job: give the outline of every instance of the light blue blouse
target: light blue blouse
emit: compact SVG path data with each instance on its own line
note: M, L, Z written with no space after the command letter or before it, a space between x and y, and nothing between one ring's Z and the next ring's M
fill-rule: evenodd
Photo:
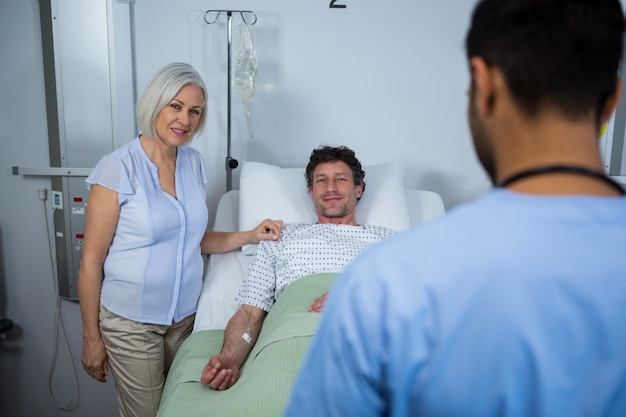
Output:
M104 264L104 277L101 293L101 303L113 313L131 320L146 323L169 325L194 314L202 285L203 265L200 249L200 243L208 223L205 188L207 184L207 177L201 154L195 149L188 147L178 147L175 177L177 199L161 189L157 168L149 158L137 138L102 158L86 181L89 189L95 183L117 192L120 208L118 224Z

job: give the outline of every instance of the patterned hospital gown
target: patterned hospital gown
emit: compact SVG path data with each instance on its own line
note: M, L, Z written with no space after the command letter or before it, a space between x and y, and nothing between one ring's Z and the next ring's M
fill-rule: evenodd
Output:
M339 272L361 252L373 244L393 236L396 232L380 226L358 226L327 224L297 224L285 226L282 231L280 242L264 241L260 243L248 270L247 278L239 292L237 303L251 305L268 312L283 290L292 282L306 275L323 272Z

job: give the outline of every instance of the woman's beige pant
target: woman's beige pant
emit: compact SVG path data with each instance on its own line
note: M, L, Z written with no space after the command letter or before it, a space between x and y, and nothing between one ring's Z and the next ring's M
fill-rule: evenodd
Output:
M159 406L166 376L176 353L181 344L192 332L195 315L186 318L178 323L174 323L170 326L139 323L121 317L111 312L101 305L100 310L100 329L107 353L109 365L115 380L120 417L155 417Z

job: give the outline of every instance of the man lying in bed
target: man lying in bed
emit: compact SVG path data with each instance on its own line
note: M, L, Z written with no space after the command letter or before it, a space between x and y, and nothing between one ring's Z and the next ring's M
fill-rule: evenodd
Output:
M218 390L228 389L239 379L239 371L255 343L265 317L283 290L292 282L304 276L321 272L339 272L361 252L373 244L392 236L396 232L383 227L356 224L355 216L357 203L365 189L364 172L354 152L346 147L324 147L313 150L305 174L309 193L314 203L318 217L317 224L300 224L285 226L282 231L281 241L262 241L250 265L247 278L239 292L238 301L242 306L233 316L226 327L223 345L220 354L211 356L202 373L201 383ZM321 311L325 294L313 302L310 311Z

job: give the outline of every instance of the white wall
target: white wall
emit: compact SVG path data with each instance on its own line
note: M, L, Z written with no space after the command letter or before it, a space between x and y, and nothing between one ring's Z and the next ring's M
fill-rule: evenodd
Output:
M366 166L396 160L406 164L406 186L433 190L441 194L448 208L483 192L489 185L474 156L465 117L466 88L469 81L463 47L472 1L429 1L396 0L383 3L372 0L347 0L347 9L331 9L327 0L296 2L280 0L241 0L236 9L255 11L258 19L256 28L259 63L257 94L251 104L256 137L248 139L242 103L236 93L232 93L232 152L234 158L294 166L304 166L312 149L322 143L351 146ZM185 7L168 0L135 0L135 32L137 83L140 92L154 71L168 62L178 60L190 62L201 72L210 91L208 128L193 144L202 151L213 175L210 202L211 208L225 189L224 158L226 154L226 16L222 15L216 25L206 25L203 14L210 9L234 9L232 1L185 1ZM236 51L236 26L242 21L239 15L233 15L233 57Z
M62 306L64 319L74 356L70 359L60 333L54 370L52 373L55 332L55 310L56 300L43 204L39 199L39 188L50 189L50 179L42 177L25 177L12 175L11 166L36 167L49 166L47 130L38 6L37 1L11 0L0 0L0 52L3 57L0 64L0 186L3 196L0 200L0 315L11 319L16 323L5 341L0 341L0 415L9 417L102 416L116 416L117 412L113 383L102 385L83 375L79 361L81 337L78 304L64 302ZM79 394L73 387L71 362L77 365L80 385L80 402L71 413L56 408L52 403L50 393L61 406L70 404L72 396ZM48 200L45 209L51 213Z
M256 133L254 140L248 140L239 97L233 92L233 156L239 159L274 163L284 166L304 166L312 149L321 143L344 144L354 148L365 165L397 160L406 164L406 185L437 191L450 208L487 190L488 184L475 159L465 119L467 73L463 50L463 41L473 0L414 1L342 0L347 9L330 9L328 0L298 2L283 0L200 1L134 0L137 83L140 91L157 67L174 60L189 61L202 73L211 92L207 130L193 145L202 151L212 174L209 204L212 209L225 188L224 178L226 94L225 17L212 33L202 18L206 10L224 8L251 9L257 13L257 47L259 58L258 91L251 105ZM117 415L113 383L100 384L86 377L79 364L81 342L79 306L64 301L62 310L74 356L68 357L61 342L52 382L55 399L66 404L72 396L71 361L79 368L80 399L77 409L67 412L57 409L50 401L48 379L53 350L55 301L43 206L37 195L40 188L50 189L49 178L11 175L11 166L47 166L49 162L38 8L37 0L0 0L0 147L0 189L4 192L0 205L0 315L14 319L16 327L0 345L0 416L113 416ZM112 5L118 12L128 6L112 1ZM133 138L118 137L120 145ZM120 126L129 126L128 120L119 120Z

